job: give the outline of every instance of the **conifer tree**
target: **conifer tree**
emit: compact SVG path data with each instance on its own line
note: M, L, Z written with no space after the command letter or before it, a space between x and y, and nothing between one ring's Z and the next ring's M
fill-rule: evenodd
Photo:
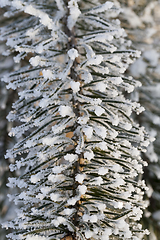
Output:
M19 62L23 59L29 59L28 64L2 78L8 84L8 88L19 89L19 98L13 105L13 109L8 116L8 121L20 120L22 124L12 129L8 135L16 136L19 140L12 149L7 151L6 158L16 158L16 163L10 165L11 172L25 167L24 173L18 178L9 178L8 187L20 187L22 193L8 196L17 204L22 204L21 208L17 213L17 218L2 225L5 227L14 229L14 233L7 234L10 239L41 240L71 239L76 240L97 239L101 240L114 239L141 239L148 230L143 230L138 222L146 205L143 199L143 191L146 187L144 181L139 180L138 174L143 172L142 166L147 164L141 159L140 153L149 143L149 138L144 129L134 122L131 116L132 112L141 113L144 109L140 104L124 98L124 91L131 92L141 83L123 74L129 65L139 55L138 51L129 49L130 42L125 39L126 35L117 18L120 10L117 4L108 1L102 4L97 0L90 1L86 0L39 0L29 1L11 0L1 0L0 6L10 8L4 15L11 19L16 19L1 29L1 39L6 40L11 52L16 52L15 62Z

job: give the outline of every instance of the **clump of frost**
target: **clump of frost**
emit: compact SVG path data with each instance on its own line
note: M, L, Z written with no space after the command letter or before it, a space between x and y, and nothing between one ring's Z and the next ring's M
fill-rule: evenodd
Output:
M70 162L73 162L77 160L78 159L78 155L76 154L68 154L64 156L64 159Z
M77 182L80 182L78 183L82 184L85 178L85 174L77 174L75 178Z
M36 235L28 235L26 238L26 240L47 240L47 238L42 236Z
M77 2L79 1L75 0L71 0L68 2L68 6L70 13L69 17L68 15L67 24L67 26L71 31L76 22L78 18L81 13L81 12L79 8Z
M68 50L67 55L68 53L69 58L74 61L76 57L80 56L79 55L78 52L75 48L71 48L73 49Z
M83 131L88 139L91 139L93 134L93 128L89 126L86 127L85 128L84 126Z
M71 88L73 91L73 93L75 93L79 91L80 89L80 82L71 81L70 84Z
M86 151L84 154L84 158L85 158L90 161L90 160L94 158L94 154L93 151L89 150L91 151Z
M97 116L101 116L104 112L105 114L105 111L102 107L98 106L95 106L95 113Z
M70 106L66 106L62 105L59 107L59 112L62 117L69 116L73 116L73 112L71 107Z
M45 68L42 72L45 79L52 79L53 78L53 74L51 70L47 69L46 71Z
M87 190L87 187L84 185L80 185L79 184L78 189L81 195L85 194Z

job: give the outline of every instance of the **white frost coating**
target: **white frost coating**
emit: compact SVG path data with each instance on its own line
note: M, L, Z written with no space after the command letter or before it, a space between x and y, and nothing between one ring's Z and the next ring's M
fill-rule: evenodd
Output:
M88 188L84 185L79 185L78 188L80 194L82 195L86 193L87 189Z
M101 92L105 92L106 90L106 84L102 82L100 82L96 84L95 89L101 91Z
M103 184L103 180L102 177L97 177L93 180L95 181L90 182L91 185L96 185L101 186L99 185Z
M29 6L26 6L23 8L24 12L29 14L40 18L40 22L45 26L49 28L47 29L52 29L54 25L54 23L53 23L51 18L49 18L49 16L44 12L35 8L31 5L27 5Z
M101 240L109 240L109 236L112 235L112 229L110 228L106 228L102 235Z
M115 115L113 119L111 117L111 121L113 125L113 126L117 126L119 123L119 119L117 115Z
M94 223L98 221L97 215L91 215L89 219L90 221L90 222Z
M98 98L96 99L92 99L90 102L94 105L100 105L102 102L102 100Z
M73 207L80 198L78 195L77 197L73 197L67 201L68 206L69 205L73 205Z
M78 121L77 121L79 124L84 125L88 122L89 118L88 116L81 116L83 117L78 117Z
M98 203L97 206L98 209L103 212L106 208L106 204L102 203Z
M51 193L50 196L51 200L55 202L57 202L59 200L60 194L55 193Z
M108 173L108 168L102 167L100 169L99 167L98 174L100 175L104 175Z
M48 238L37 235L32 236L34 235L30 236L32 235L28 235L26 238L26 240L48 240Z
M67 20L67 26L71 31L76 22L78 18L81 13L81 11L79 9L77 2L77 0L70 0L68 4L68 7L70 11L70 14Z
M106 1L107 2L103 4L90 10L89 13L97 13L106 11L112 8L114 4L112 3L114 2Z
M101 116L104 112L105 114L105 111L102 107L98 106L95 106L95 113L97 116Z
M64 11L63 4L64 4L63 0L55 0L58 8L59 10Z
M52 79L53 78L53 74L52 71L47 69L46 71L45 68L42 72L44 78L47 79Z
M94 234L94 232L89 230L85 231L85 236L87 239L91 238Z
M55 226L56 227L57 227L61 224L66 224L66 219L64 217L58 216L57 219L52 220L52 222Z
M37 56L36 57L32 57L29 61L32 66L38 66L41 62L41 57Z
M85 179L85 174L77 174L75 178L76 181L82 184L84 179Z
M94 65L99 65L103 60L103 56L101 55L96 55L92 58L88 59L88 60L85 65L85 66Z
M5 6L10 5L10 1L8 0L1 0L0 3L0 7L4 7Z
M93 151L89 150L91 151L86 151L84 154L84 158L85 158L90 161L90 160L94 158L94 154Z
M76 57L80 56L79 55L78 51L74 48L73 48L69 50L68 49L67 55L68 53L69 58L74 61Z
M95 130L96 134L104 139L105 139L106 135L106 128L103 126L97 126L99 127L95 127Z
M106 151L108 148L106 142L103 141L99 143L98 142L97 147L98 147L102 150Z
M118 187L125 184L125 181L121 178L117 178L114 183L113 182L114 187Z
M36 174L31 176L30 179L30 180L32 183L36 183L41 180L41 176L42 177L40 172Z
M133 125L129 123L125 123L123 127L124 127L125 130L131 130L132 126Z
M64 167L60 166L56 166L52 168L52 172L56 174L61 173L64 169Z
M53 183L60 182L64 180L65 180L65 176L63 174L59 174L55 175L56 174L51 174L47 177L49 178L47 179Z
M70 84L71 88L73 91L73 93L77 93L80 89L80 82L71 81Z
M42 143L45 145L52 146L50 145L54 145L54 144L57 139L57 137L46 137L42 139Z
M76 154L68 154L64 156L64 159L70 162L77 161L78 159L78 155Z
M81 74L81 78L85 80L84 81L85 83L89 83L89 82L93 81L93 77L92 76L88 71L83 71L85 72Z
M101 5L99 0L80 3L80 9L82 8L82 16L78 6L80 0L68 0L65 5L63 0L55 0L56 8L43 10L42 1L36 2L32 5L26 6L34 1L29 0L22 4L22 0L10 0L10 5L20 9L20 12L28 12L31 16L26 15L25 23L32 21L37 17L33 30L16 31L6 43L11 46L20 53L37 53L30 61L32 69L26 66L21 70L17 70L17 75L8 74L6 81L14 88L24 88L23 92L19 94L20 100L24 97L27 101L16 101L14 109L9 117L13 121L22 106L22 111L19 118L23 123L23 126L11 131L17 135L21 130L26 131L31 127L38 127L38 131L31 133L28 138L22 141L9 151L6 155L14 158L18 154L24 154L23 158L10 167L15 170L27 164L27 177L23 183L13 178L8 185L26 187L23 193L15 197L15 202L24 201L25 205L19 218L12 222L14 228L24 231L28 230L26 212L34 206L38 206L48 201L52 203L55 209L53 213L48 206L30 213L43 217L48 220L37 223L32 227L35 232L34 239L37 238L36 231L41 226L47 227L49 223L54 224L53 234L58 233L56 228L61 224L65 225L71 233L75 231L73 219L76 209L75 203L81 204L80 199L83 195L87 197L93 189L99 189L99 195L104 186L110 191L111 198L108 203L113 209L117 217L123 218L130 222L127 218L140 218L141 212L133 208L138 201L139 206L143 206L141 184L134 188L127 180L132 180L142 169L139 151L141 147L149 144L148 135L143 131L139 131L139 125L126 118L123 112L130 116L132 110L140 112L141 106L123 97L124 89L131 91L134 86L138 86L135 80L121 74L136 56L135 51L129 50L125 40L120 38L125 33L120 29L120 24L116 22L117 7L115 3L107 2ZM107 240L112 235L116 238L132 239L137 233L137 225L133 224L135 228L131 237L132 227L116 220L112 221L112 216L107 214L108 208L106 199L101 198L94 200L90 194L91 200L85 207L83 214L79 216L83 221L87 222L80 231L82 238ZM65 17L70 30L76 23L77 49L73 44L69 51L63 48L73 41L66 31L64 32L65 24L61 19ZM80 167L78 171L74 169L75 163L80 157L80 153L82 153L86 167ZM79 117L74 112L72 98L78 103L79 111ZM70 188L62 188L66 185L70 186L77 182L74 197ZM111 228L104 228L103 221L106 217L111 223ZM73 138L67 137L67 129L74 132L77 137ZM75 73L79 78L78 83L71 75L71 69L74 69ZM114 193L107 188L114 188L120 200L114 199ZM20 234L18 236L13 234L13 239L27 238ZM55 237L61 240L64 236L63 231ZM128 135L123 129L130 130L133 124L133 130ZM43 236L43 232L37 232L39 240ZM23 20L17 26L18 30L23 26ZM81 23L86 24L85 30L81 28ZM126 165L121 166L121 161L125 161ZM30 168L38 169L29 173ZM60 201L63 206L58 210ZM128 215L120 217L123 212ZM131 143L127 142L125 138L130 139ZM46 164L49 158L51 165ZM18 61L22 54L18 54ZM17 148L21 146L19 153ZM112 53L116 48L117 52ZM156 91L158 97L158 87ZM136 145L131 144L136 141ZM77 64L72 63L76 60ZM131 212L127 213L128 208Z
M59 111L61 116L63 117L68 116L73 116L73 112L71 107L69 106L65 106L63 105L59 107Z
M121 77L115 77L111 79L112 82L117 85L121 84L123 81Z
M67 208L65 209L64 210L64 214L67 215L71 215L73 213L74 209Z
M46 187L42 187L41 190L42 194L45 196L51 191L51 187L50 187L44 186Z
M123 207L123 202L119 202L115 201L113 202L112 200L112 204L113 203L115 208L122 209Z
M93 134L93 128L89 126L86 127L85 128L84 126L83 131L88 139L91 139Z

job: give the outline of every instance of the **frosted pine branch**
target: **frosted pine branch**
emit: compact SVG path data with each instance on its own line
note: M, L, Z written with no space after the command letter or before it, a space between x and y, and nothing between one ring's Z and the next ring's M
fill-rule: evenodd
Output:
M13 148L7 151L6 158L17 157L16 163L10 166L11 172L26 166L24 174L18 179L9 178L8 187L17 186L22 189L21 193L10 197L16 204L23 204L14 221L4 224L4 226L15 229L15 232L8 235L9 238L16 239L34 240L39 239L43 240L64 239L68 236L74 239L130 239L139 240L146 233L137 222L141 217L146 204L143 200L143 191L146 187L144 181L138 181L138 174L143 172L142 167L146 163L141 160L140 152L145 150L144 146L148 144L148 136L143 128L134 122L131 117L132 112L141 113L144 109L140 104L124 98L123 91L132 92L139 83L132 78L123 75L129 64L140 54L128 48L125 31L120 27L120 22L115 19L121 10L111 2L107 2L101 5L96 1L89 2L81 0L59 1L48 2L44 1L11 1L1 2L2 7L8 5L11 10L5 13L8 17L18 13L17 20L1 29L1 36L7 43L11 50L18 52L15 61L17 62L26 57L30 59L27 65L18 70L3 77L3 81L8 82L8 88L19 89L19 100L13 104L13 110L7 117L11 121L17 118L23 123L10 131L10 136L15 135L20 139Z

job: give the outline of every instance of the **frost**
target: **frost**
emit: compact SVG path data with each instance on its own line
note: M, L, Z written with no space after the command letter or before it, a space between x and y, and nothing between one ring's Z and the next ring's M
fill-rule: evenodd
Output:
M49 178L47 179L53 183L60 182L64 180L65 180L65 176L62 174L57 175L51 174L47 177Z
M81 13L81 12L78 7L77 0L70 0L68 3L68 7L70 11L70 15L68 17L67 21L67 25L70 30L72 30L72 29L76 22L78 18Z
M94 233L95 232L93 232L89 230L88 230L86 231L85 232L85 237L88 239L92 237Z
M90 161L90 160L94 158L94 154L93 151L89 150L91 151L86 151L84 154L84 158L85 158Z
M26 240L48 240L46 239L48 238L44 237L37 235L33 235L35 236L28 235L26 238Z
M70 84L71 88L73 91L73 93L75 93L79 91L80 89L80 82L71 81Z
M78 117L78 123L82 125L84 125L88 122L89 118L88 116L84 116L82 117Z
M98 126L100 127L96 127L95 130L96 134L104 139L105 139L107 133L106 132L106 128L102 126Z
M102 107L98 106L96 106L95 109L95 113L97 116L101 116L104 112L105 114L105 111Z
M132 126L130 123L125 123L125 125L123 126L125 130L131 130Z
M55 202L59 201L59 199L60 195L57 193L51 193L50 196L51 200Z
M97 83L95 89L101 91L101 92L105 92L106 90L106 84L102 82L98 82L100 83Z
M42 143L49 146L54 145L54 144L57 139L57 137L46 137L42 139Z
M18 205L24 203L16 218L5 226L15 228L17 233L12 233L7 237L14 240L27 239L46 239L50 238L63 239L71 235L81 239L131 239L144 234L135 223L142 215L141 208L148 206L143 200L143 189L147 190L143 181L138 181L138 174L143 172L143 168L145 164L141 158L141 150L145 153L145 148L151 141L144 129L132 120L132 110L139 114L144 110L139 103L129 100L125 91L131 92L141 83L124 73L129 65L139 55L139 51L129 49L131 44L117 17L120 11L118 2L107 1L102 4L97 0L89 1L71 0L65 1L61 0L51 1L47 4L43 1L21 1L17 0L7 1L2 0L1 5L7 6L8 11L5 16L10 17L9 21L5 21L8 26L2 26L2 39L11 48L2 55L7 55L16 51L15 60L20 63L16 65L14 70L9 72L2 80L7 83L7 88L18 89L18 99L13 105L13 111L7 116L11 121L22 122L21 126L9 127L10 135L15 135L18 141L11 148L6 155L12 163L9 168L22 176L18 178L9 178L8 187L18 187L25 190L8 197ZM160 55L150 48L141 57L139 63L132 66L133 75L142 75L153 71ZM141 96L146 90L148 99L154 93L158 100L160 87L156 85L150 88L149 84L150 80L147 75L147 85L142 87ZM154 107L156 113L149 115L155 125L159 126L159 119L156 114L157 108L156 102ZM153 143L146 156L158 161L153 154ZM152 173L159 179L158 169L151 168ZM147 70L148 63L153 67ZM74 226L77 218L79 224ZM157 75L151 80L158 79ZM52 1L54 6L49 6ZM21 60L26 60L21 65Z
M110 228L106 228L103 233L102 236L101 240L109 240L109 236L112 235L112 229Z
M100 169L99 167L98 174L100 175L104 175L108 173L108 168L101 167Z
M74 61L76 57L80 56L79 55L78 52L75 48L71 48L73 49L70 49L67 53L70 59Z
M89 11L91 13L97 13L109 10L110 9L113 7L113 3L109 1L107 1L107 2L99 6L94 8Z
M99 65L103 60L103 56L101 55L95 55L95 56L89 59L88 60L85 65L85 66L94 65Z
M89 183L92 185L96 185L101 186L99 185L103 184L103 179L100 177L96 177L93 182Z
M58 218L57 216L57 219L52 220L52 223L56 226L54 227L58 227L60 224L64 224L65 226L66 223L66 219L63 217L59 216Z
M78 155L76 154L68 154L64 156L64 159L70 162L77 161L78 159Z
M32 57L29 61L32 66L38 66L41 62L41 57L37 56L36 57Z
M45 79L52 79L53 78L53 74L51 70L47 69L46 71L45 68L42 72L43 75Z
M67 200L67 204L70 205L75 205L76 203L79 199L79 197L72 197L71 199Z
M56 174L61 173L62 172L64 168L61 166L56 166L52 168L52 172Z
M98 147L102 150L106 151L108 148L106 142L101 142L97 144L97 148Z
M83 131L88 139L91 139L93 134L93 128L89 126L86 127L85 128L84 126Z
M114 202L114 206L115 208L122 209L123 207L123 202Z
M69 208L65 208L67 209L64 209L64 214L69 215L71 215L72 214L74 210Z
M98 203L97 206L98 209L103 212L106 208L106 204L102 203Z
M59 111L61 116L63 117L68 116L73 116L73 112L71 107L69 106L65 106L63 105L59 107Z
M31 176L30 179L30 180L32 183L36 183L41 180L42 175L41 174L40 172L36 174Z
M82 184L85 178L85 175L83 174L77 174L75 178L75 180L81 184Z
M86 193L87 189L88 188L84 185L79 185L78 188L80 194L82 195Z

